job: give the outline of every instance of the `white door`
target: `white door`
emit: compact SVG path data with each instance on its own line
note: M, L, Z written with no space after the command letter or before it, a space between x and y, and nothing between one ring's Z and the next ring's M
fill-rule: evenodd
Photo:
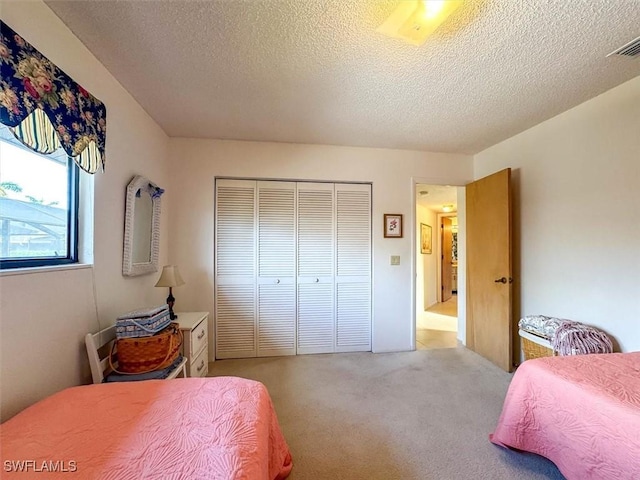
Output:
M371 185L335 184L336 218L336 327L336 352L371 351Z
M218 180L216 190L215 256L216 332L216 359L371 350L371 185L266 181Z
M295 266L296 252L296 214L296 182L266 181L258 181L257 186L257 230L258 268L257 289L258 308L257 321L257 356L296 355L296 270Z
M256 203L256 182L239 180L218 180L216 188L215 261L216 315L215 329L216 333L216 358L239 358L256 356L257 351L256 338L256 233L255 223Z
M297 303L297 354L330 353L335 351L334 276L335 253L334 234L334 185L327 183L302 183L297 183L298 210L297 214L298 232L297 259L297 282L298 286Z

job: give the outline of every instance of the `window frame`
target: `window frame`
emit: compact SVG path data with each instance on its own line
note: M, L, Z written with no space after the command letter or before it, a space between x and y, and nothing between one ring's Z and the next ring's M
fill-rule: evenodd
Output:
M67 156L67 257L29 257L4 259L0 259L0 271L22 268L28 268L75 264L79 262L78 255L79 249L78 245L79 193L80 189L79 187L80 169L71 156ZM33 154L46 157L46 155L32 151Z

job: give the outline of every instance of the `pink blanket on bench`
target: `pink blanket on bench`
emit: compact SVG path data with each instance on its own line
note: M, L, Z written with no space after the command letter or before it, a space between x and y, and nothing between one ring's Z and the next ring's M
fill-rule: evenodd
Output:
M628 353L583 355L564 357L548 357L525 361L517 370L510 385L499 422L490 439L495 444L535 453L550 459L569 480L640 479L640 352Z
M20 413L0 426L0 444L3 478L58 478L62 477L94 479L186 479L273 480L286 478L292 467L290 452L281 431L267 390L261 383L233 377L215 377L104 384L69 388L39 402Z

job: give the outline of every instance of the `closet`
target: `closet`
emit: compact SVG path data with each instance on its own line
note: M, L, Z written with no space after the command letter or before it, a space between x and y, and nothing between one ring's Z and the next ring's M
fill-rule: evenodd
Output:
M215 302L216 358L237 358L371 350L371 186L366 184L294 182L218 179L216 183L215 262Z

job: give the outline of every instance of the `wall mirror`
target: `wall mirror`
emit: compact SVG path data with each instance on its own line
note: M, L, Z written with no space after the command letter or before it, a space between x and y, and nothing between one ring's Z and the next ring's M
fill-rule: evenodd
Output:
M129 183L126 190L123 271L124 276L137 276L158 271L160 229L160 213L161 195L165 191L144 177L137 175Z

